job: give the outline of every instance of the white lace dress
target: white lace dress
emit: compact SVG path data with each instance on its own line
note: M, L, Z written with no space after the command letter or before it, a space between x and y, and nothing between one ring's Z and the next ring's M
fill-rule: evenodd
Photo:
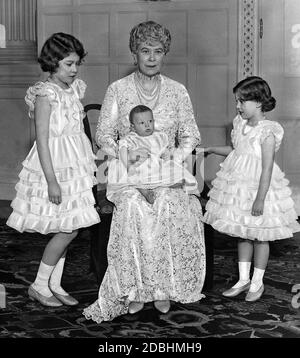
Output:
M295 232L300 231L300 226L297 221L297 216L291 196L291 191L288 185L289 183L284 174L276 163L274 163L269 190L266 196L263 215L259 216L251 216L251 210L258 190L262 167L261 143L271 134L275 139L275 152L279 149L284 133L282 126L277 122L266 120L259 122L257 126L247 128L247 132L243 133L246 122L238 115L233 121L232 140L234 149L221 164L221 168L212 183L213 187L208 194L210 198L206 205L205 222L212 225L215 229L229 235L246 239L264 241L270 241L288 238L292 237Z
M154 204L149 204L137 189L128 187L121 191L116 197L107 252L108 258L108 268L99 290L98 299L83 311L85 317L98 322L110 320L128 312L129 301L151 302L157 300L171 300L185 303L199 301L203 296L202 291L205 275L205 248L201 205L196 195L188 195L183 189L158 188ZM161 76L161 90L158 102L153 108L156 130L166 133L174 149L176 135L180 146L175 149L178 155L186 156L200 143L200 134L195 121L190 98L184 86L164 76ZM102 107L96 135L96 140L105 151L116 157L117 149L117 136L123 137L131 131L128 116L131 109L140 103L134 80L134 75L132 74L109 85Z
M38 82L27 90L25 100L29 107L29 117L34 119L34 109L37 96L47 96L50 102L51 108L49 127L49 148L55 175L62 192L62 202L59 206L50 202L48 198L48 186L39 159L36 142L35 141L29 153L22 164L23 168L19 175L20 179L16 185L16 197L11 204L13 211L6 224L19 231L38 232L43 234L61 232L71 232L76 229L93 225L100 221L97 212L94 207L95 202L91 188L97 183L93 173L97 170L95 163L96 157L93 152L89 140L84 132L82 120L84 115L83 108L80 100L84 95L86 85L82 80L76 79L69 89L64 90L54 83L48 82Z

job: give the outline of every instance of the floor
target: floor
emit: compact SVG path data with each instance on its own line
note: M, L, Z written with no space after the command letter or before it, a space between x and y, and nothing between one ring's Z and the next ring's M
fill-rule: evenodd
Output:
M236 243L234 239L215 233L214 242L215 249L214 262L214 285L212 290L205 292L206 297L198 302L190 304L172 303L171 310L166 314L161 314L149 303L142 311L134 315L125 315L117 318L111 322L96 323L86 319L82 314L82 310L97 299L98 289L94 274L89 271L89 259L90 239L88 230L83 230L80 235L70 246L63 281L63 287L81 302L75 307L48 308L28 299L27 290L30 283L34 280L41 256L49 237L37 234L19 233L5 225L5 218L0 221L0 338L7 338L138 338L177 338L181 339L210 338L300 338L300 232L294 238L273 244L267 271L264 280L266 291L260 300L254 303L245 302L243 294L233 299L225 298L221 294L224 289L229 287L237 280Z

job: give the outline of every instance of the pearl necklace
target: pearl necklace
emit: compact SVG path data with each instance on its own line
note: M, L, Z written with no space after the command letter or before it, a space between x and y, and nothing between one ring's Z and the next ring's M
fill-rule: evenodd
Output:
M154 76L150 79L146 76L137 71L134 75L134 79L136 90L137 90L137 94L141 103L149 107L153 110L156 106L158 102L160 94L161 88L161 80L160 75L156 75ZM150 81L154 83L153 87L150 91L144 87L142 81L145 80Z

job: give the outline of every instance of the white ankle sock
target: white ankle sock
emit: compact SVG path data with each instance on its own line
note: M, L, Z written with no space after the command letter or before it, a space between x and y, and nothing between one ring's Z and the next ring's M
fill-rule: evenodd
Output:
M52 294L49 288L49 279L52 272L55 266L51 266L46 264L41 261L40 264L36 278L32 286L34 289L44 296L48 297L52 296Z
M252 292L257 292L262 285L263 283L263 278L265 271L265 270L254 267L254 270L249 291Z
M250 279L250 272L251 262L238 262L239 270L239 281L232 287L235 288L239 288L244 285L248 283Z
M65 291L63 289L61 286L61 280L63 272L65 260L65 257L62 258L60 258L55 267L50 278L50 283L49 283L51 290L55 292L56 293L66 296L69 294Z

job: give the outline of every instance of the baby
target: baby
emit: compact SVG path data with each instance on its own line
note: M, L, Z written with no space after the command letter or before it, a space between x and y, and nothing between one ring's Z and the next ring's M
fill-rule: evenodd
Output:
M159 187L169 187L178 185L182 185L198 194L198 189L196 179L185 169L183 165L172 160L172 153L169 148L169 140L167 135L163 132L155 131L153 113L149 107L142 105L138 105L132 109L129 115L131 130L128 134L119 141L119 160L123 167L123 172L113 164L109 168L107 197L109 198L116 187L115 186L116 180L113 180L112 171L117 172L121 182L131 186L135 186L140 193L144 196L148 203L153 204L155 200L155 189Z

